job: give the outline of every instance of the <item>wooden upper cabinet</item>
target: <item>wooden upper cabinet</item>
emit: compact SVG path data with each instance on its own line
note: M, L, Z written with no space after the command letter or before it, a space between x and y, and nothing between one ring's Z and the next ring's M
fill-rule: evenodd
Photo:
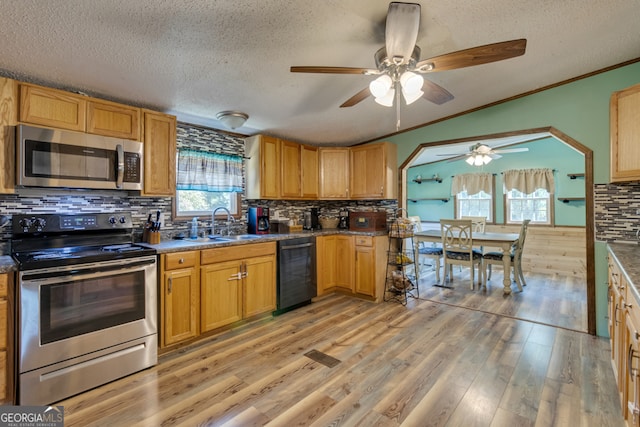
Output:
M319 194L319 160L318 155L319 151L317 147L302 145L301 148L301 188L303 198L316 199Z
M610 102L610 148L611 152L610 159L610 182L640 181L640 84L639 84L612 94Z
M396 146L388 142L382 142L353 147L350 150L350 169L351 173L350 186L352 199L393 199L397 198L397 155Z
M302 173L301 154L301 145L297 143L284 140L281 140L280 150L281 150L281 162L282 167L281 172L281 198L300 198L302 194L301 179Z
M90 133L139 141L140 139L140 120L141 112L139 108L131 107L106 101L90 100L87 104L87 132Z
M86 97L55 89L47 88L29 84L20 84L20 97L19 120L21 122L57 128L84 132L86 129Z
M14 80L0 77L0 193L15 193L15 128L18 118L18 83Z
M276 138L263 135L257 135L245 139L245 155L247 158L245 164L245 195L247 199L279 199L281 191L281 168L280 141Z
M144 120L144 189L143 194L149 196L175 196L176 182L176 117L161 113L144 110L143 114Z
M342 200L349 199L350 157L350 148L329 148L321 147L318 154L319 158L319 199L338 199Z

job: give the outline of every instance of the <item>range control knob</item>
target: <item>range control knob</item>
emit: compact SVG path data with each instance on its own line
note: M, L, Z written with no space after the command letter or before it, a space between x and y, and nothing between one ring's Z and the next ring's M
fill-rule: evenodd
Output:
M19 221L19 225L25 230L31 227L32 222L31 219L25 218L24 218Z
M36 230L37 231L42 231L46 225L46 220L42 218L37 218L33 220L33 226Z
M121 224L125 224L126 222L126 218L125 216L121 216L119 219L119 221Z
M110 224L115 225L117 220L115 216L111 216L108 221L109 221Z

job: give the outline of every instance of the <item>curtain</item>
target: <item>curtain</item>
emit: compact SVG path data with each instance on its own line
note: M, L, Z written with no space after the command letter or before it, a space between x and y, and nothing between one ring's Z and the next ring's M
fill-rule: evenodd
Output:
M466 191L468 195L473 195L483 191L488 194L492 194L492 185L493 181L491 173L469 173L467 174L462 174L454 176L452 180L452 185L451 194L456 195L462 191Z
M503 172L503 176L505 192L515 189L526 194L530 194L541 188L546 190L550 193L554 193L555 184L554 183L553 170L544 168L542 169L534 169L508 170Z
M238 156L220 154L186 149L182 149L178 152L177 173L177 190L195 190L215 192L241 192L243 175L242 170L242 158Z

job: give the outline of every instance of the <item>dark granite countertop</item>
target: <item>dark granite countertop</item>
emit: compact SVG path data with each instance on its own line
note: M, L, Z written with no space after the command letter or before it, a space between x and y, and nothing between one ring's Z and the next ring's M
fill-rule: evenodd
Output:
M302 237L329 235L337 234L350 235L382 236L387 235L387 231L381 232L365 232L344 230L332 229L327 230L311 231L306 231L298 233L282 234L246 235L244 236L251 236L243 240L217 241L206 238L201 238L194 240L190 239L174 240L165 240L158 244L148 244L140 243L145 246L156 249L159 254L166 253L224 247L265 242L271 242Z
M0 274L3 273L11 272L16 270L16 265L14 261L11 256L7 255L0 255Z
M302 237L338 234L353 235L381 236L388 234L385 232L362 232L345 230L331 229L330 230L308 231L298 233L284 234L270 234L257 236L243 240L215 241L205 238L194 240L190 239L176 240L167 240L155 245L140 243L145 246L156 249L159 254L164 253L178 252L188 250L199 250L217 247L223 247L272 241L276 241ZM17 266L10 255L0 255L0 274L17 270Z
M622 270L622 273L630 286L629 288L632 292L639 305L640 303L640 263L637 262L640 258L640 245L636 242L632 242L628 243L608 243L608 251L618 263Z

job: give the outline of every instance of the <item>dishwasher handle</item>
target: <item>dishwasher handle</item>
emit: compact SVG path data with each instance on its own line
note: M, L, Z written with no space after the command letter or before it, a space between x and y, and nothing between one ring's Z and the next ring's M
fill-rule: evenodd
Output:
M315 244L313 243L302 243L304 244L300 244L287 246L284 245L279 248L282 250L288 250L304 248L313 246Z

